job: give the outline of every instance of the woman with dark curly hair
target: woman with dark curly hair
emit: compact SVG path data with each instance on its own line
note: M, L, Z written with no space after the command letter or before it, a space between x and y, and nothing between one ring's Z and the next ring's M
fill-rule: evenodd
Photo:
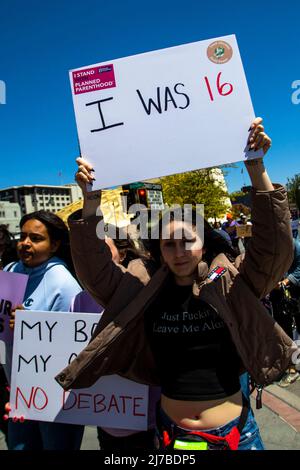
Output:
M23 303L18 309L45 311L67 312L72 298L82 290L72 274L73 266L70 254L68 229L62 220L55 214L41 210L25 215L20 222L21 231L17 246L19 261L8 264L3 270L25 274L29 276ZM27 420L23 423L9 421L8 438L8 449L13 450L74 450L80 448L83 432L83 426ZM14 327L14 311L9 324Z

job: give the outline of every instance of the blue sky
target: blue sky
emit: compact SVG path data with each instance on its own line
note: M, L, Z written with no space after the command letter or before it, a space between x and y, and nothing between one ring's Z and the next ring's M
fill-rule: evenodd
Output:
M268 0L203 1L153 0L149 2L130 0L101 1L97 0L44 0L0 0L0 79L6 83L6 104L0 104L0 154L1 158L0 187L25 184L57 184L73 182L75 170L74 158L78 155L77 134L67 70L112 59L191 42L231 34L236 34L256 115L264 117L266 129L273 140L273 146L267 157L267 166L272 180L285 183L287 178L300 172L299 156L300 144L300 105L292 104L292 82L300 79L299 41L300 33L300 1L273 2ZM236 169L230 170L227 179L230 192L238 189L249 180L241 172L242 164Z

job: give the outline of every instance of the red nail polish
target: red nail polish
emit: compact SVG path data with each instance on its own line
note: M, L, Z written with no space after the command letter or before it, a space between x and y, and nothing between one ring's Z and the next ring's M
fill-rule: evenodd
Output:
M22 415L19 419L20 423L23 423L25 421L25 417Z
M10 418L9 417L6 413L4 416L3 414L3 420L6 421Z
M6 410L4 411L10 412L11 410L11 408L10 403L6 403L4 409Z
M15 416L15 417L12 418L13 423L14 422L16 422L20 419L19 418Z

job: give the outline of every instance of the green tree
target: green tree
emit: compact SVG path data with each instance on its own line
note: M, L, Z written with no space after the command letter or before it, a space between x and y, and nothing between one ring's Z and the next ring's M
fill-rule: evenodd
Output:
M230 193L230 199L232 202L236 202L237 199L241 197L245 196L245 193L241 191L237 191Z
M246 193L242 191L236 191L231 193L230 194L230 199L232 203L232 206L231 213L234 219L239 219L240 213L244 213L246 216L250 216L251 212L251 209L244 202L245 196L249 193Z
M203 170L197 170L180 174L177 174L161 178L160 181L163 187L164 202L170 205L177 204L181 205L188 204L196 205L197 204L204 204L205 219L222 217L228 209L228 202L225 201L229 196L227 192L213 178L212 174L212 169L205 169Z
M250 216L251 212L250 208L245 205L242 203L235 203L237 204L233 204L232 207L231 213L234 219L239 219L240 217L240 213L242 213L247 216Z
M296 174L293 178L288 178L286 187L287 187L288 198L290 203L295 203L299 211L300 209L300 174Z

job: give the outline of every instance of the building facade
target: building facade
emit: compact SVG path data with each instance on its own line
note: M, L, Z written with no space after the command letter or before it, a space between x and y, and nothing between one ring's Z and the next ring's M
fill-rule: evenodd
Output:
M21 214L20 207L18 203L4 201L0 201L0 225L5 225L9 231L13 234L19 232L19 224L21 216Z
M14 186L3 189L0 190L0 202L18 203L20 207L21 216L34 211L43 210L53 212L57 212L66 206L82 198L81 189L75 184L71 184L62 186L40 185L34 185Z

